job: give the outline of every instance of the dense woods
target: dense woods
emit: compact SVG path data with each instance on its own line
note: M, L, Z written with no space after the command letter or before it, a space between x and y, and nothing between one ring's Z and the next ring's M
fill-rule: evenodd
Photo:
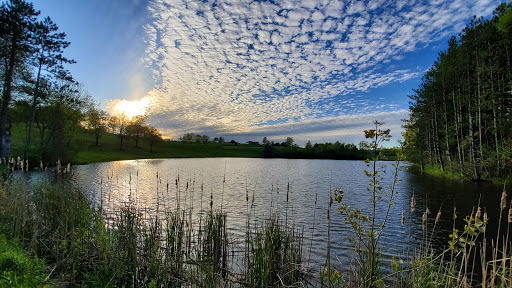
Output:
M512 54L512 5L503 3L495 11L491 19L474 18L457 37L453 36L449 41L448 49L439 53L438 59L423 77L421 84L411 97L410 107L411 115L406 127L411 137L411 145L409 151L409 159L418 163L423 171L428 166L437 167L441 170L460 173L473 179L477 179L506 176L512 170L512 138L511 134L512 84L511 62Z

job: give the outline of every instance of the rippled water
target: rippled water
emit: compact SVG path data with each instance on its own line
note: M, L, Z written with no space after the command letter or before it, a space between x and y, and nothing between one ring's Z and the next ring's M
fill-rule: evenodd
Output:
M243 241L248 211L253 215L251 219L264 219L274 214L303 231L306 257L309 267L319 267L325 263L326 255L328 222L327 215L329 200L334 189L344 190L346 202L352 207L358 207L367 213L371 211L370 193L367 188L370 179L362 173L367 164L362 161L222 158L203 158L199 159L163 159L120 161L78 166L73 167L71 181L90 195L97 205L102 204L107 211L115 211L115 207L123 203L135 203L153 215L166 209L176 209L179 201L180 208L192 209L194 216L208 209L212 198L214 208L225 211L232 238ZM408 165L404 163L398 177L403 180L396 185L397 195L381 240L386 263L392 256L405 255L419 244L424 234L422 230L422 214L428 206L430 211L431 227L438 210L442 209L442 217L433 234L427 233L440 249L447 244L453 221L453 206L457 206L457 225L462 225L462 219L480 202L496 225L501 192L503 188L485 183L456 183L412 174L407 171ZM352 255L352 245L346 238L353 235L350 226L344 223L344 216L337 211L339 204L334 201L331 212L331 262L341 271L347 271ZM382 182L383 186L391 183L391 162L381 162L389 166ZM382 205L377 207L377 215L384 217L387 206L384 200ZM416 200L415 212L409 211L412 194ZM405 226L401 225L402 209L406 214ZM37 179L44 173L35 173L33 178Z

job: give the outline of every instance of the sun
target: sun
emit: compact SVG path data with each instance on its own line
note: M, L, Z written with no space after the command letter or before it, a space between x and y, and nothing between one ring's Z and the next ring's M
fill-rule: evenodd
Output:
M121 100L116 100L111 107L111 113L115 115L119 115L124 114L130 119L136 116L145 115L150 104L150 97L145 97L137 101L131 101L123 99Z

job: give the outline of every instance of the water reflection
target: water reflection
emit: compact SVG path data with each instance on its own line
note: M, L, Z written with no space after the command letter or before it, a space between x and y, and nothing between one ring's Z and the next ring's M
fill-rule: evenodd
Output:
M201 159L165 159L118 161L71 167L73 174L65 181L70 181L88 194L97 206L101 206L113 218L120 204L134 204L144 209L148 216L163 212L167 209L185 209L191 211L194 218L210 209L210 205L227 213L227 222L233 239L240 242L245 237L247 216L251 214L251 220L256 221L276 215L303 231L306 259L310 259L309 267L320 267L325 263L327 231L327 213L330 195L334 189L344 190L346 202L352 207L359 207L368 214L371 210L370 192L366 189L370 180L362 173L366 167L363 161L269 159L223 158ZM404 165L404 169L399 174L401 181L396 187L398 193L390 212L389 219L382 236L383 251L387 268L392 255L404 255L419 244L423 237L431 237L439 249L446 246L453 221L453 209L456 204L458 216L456 221L460 228L464 219L478 203L489 215L491 222L488 231L496 231L500 195L503 188L486 183L458 183L407 173L408 165ZM352 246L347 240L353 231L344 222L344 216L337 211L335 202L331 214L331 262L341 271L347 272L350 263ZM431 212L426 234L422 230L422 215L428 206ZM46 173L30 173L30 181L35 182L45 178ZM435 232L431 234L433 222L439 209L442 213L440 221L436 226ZM391 183L391 171L389 166L382 184L386 186ZM385 216L387 205L377 205L377 215ZM410 202L413 194L416 200L415 210L410 212ZM405 225L401 226L401 217L404 209L406 217Z

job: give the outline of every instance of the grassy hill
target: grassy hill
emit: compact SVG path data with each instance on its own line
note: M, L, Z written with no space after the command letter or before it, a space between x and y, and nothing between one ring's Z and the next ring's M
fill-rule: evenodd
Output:
M151 154L149 143L143 140L140 140L136 149L135 144L135 140L128 138L124 138L122 151L120 148L120 141L118 136L113 134L104 134L100 139L99 146L95 146L95 140L94 135L89 133L86 130L80 129L69 137L61 147L48 147L49 150L54 149L65 149L67 157L74 164L82 164L111 161L120 160L139 159L158 158L191 158L214 157L239 157L252 158L263 157L263 147L253 145L225 143L221 144L215 143L201 144L193 143L171 142L163 141L153 145L153 151ZM25 146L26 132L25 125L21 124L13 125L12 134L11 156L15 157L19 156L23 158ZM33 148L30 157L32 163L40 161L40 147L44 146L36 128L34 135Z
M44 166L53 166L59 158L62 163L83 164L121 160L163 158L194 158L229 157L252 158L333 159L341 160L346 159L359 160L371 157L371 152L364 150L359 150L352 144L331 143L319 144L318 147L304 148L299 147L269 146L232 143L209 143L205 144L164 141L154 144L152 153L149 143L142 139L138 142L138 147L135 147L135 140L128 137L124 139L122 149L118 135L106 133L100 138L99 145L95 145L95 135L80 127L73 132L60 132L61 137L49 137L50 132L46 131L46 140L41 141L40 131L35 130L32 147L25 153L26 128L24 124L16 124L13 128L11 156L29 159L29 163L39 163L43 158ZM382 149L382 153L387 156L386 160L396 160L396 149Z

